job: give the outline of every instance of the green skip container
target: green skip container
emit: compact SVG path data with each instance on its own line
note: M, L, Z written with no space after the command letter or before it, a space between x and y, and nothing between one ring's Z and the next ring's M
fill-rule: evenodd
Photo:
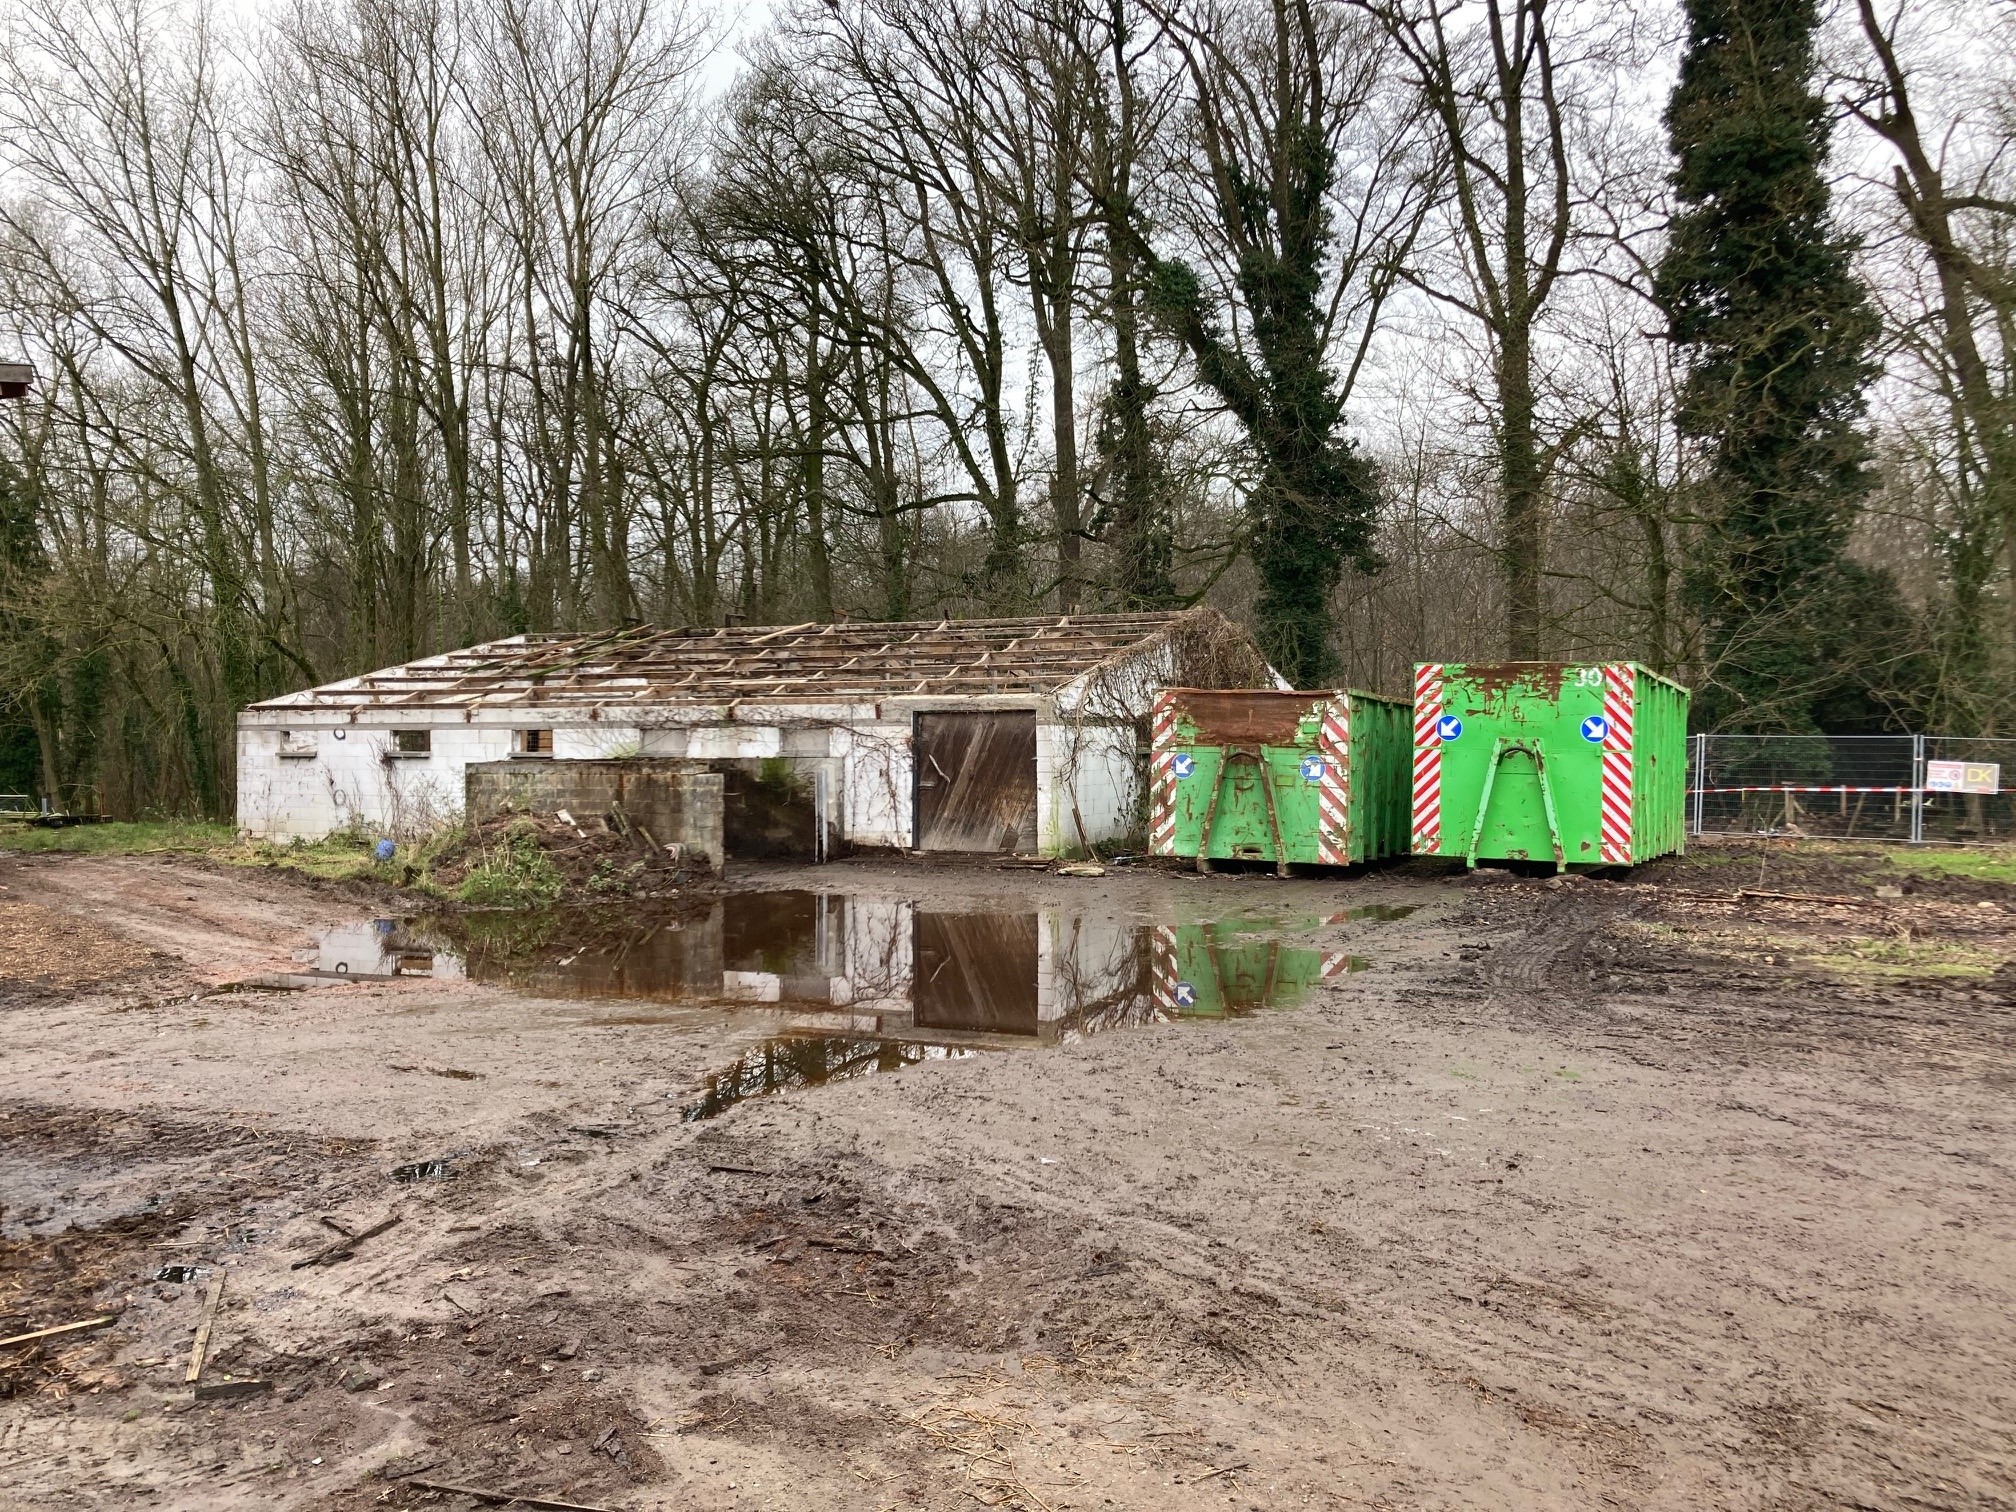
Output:
M1407 844L1408 710L1403 702L1357 691L1307 692L1173 688L1160 695L1153 713L1149 836L1151 854L1191 858L1205 871L1215 859L1271 862L1282 876L1291 864L1341 866L1406 852Z
M1418 665L1413 733L1412 850L1417 854L1462 858L1473 867L1479 859L1549 861L1561 871L1573 866L1632 865L1685 849L1687 689L1635 663L1577 664L1514 662Z

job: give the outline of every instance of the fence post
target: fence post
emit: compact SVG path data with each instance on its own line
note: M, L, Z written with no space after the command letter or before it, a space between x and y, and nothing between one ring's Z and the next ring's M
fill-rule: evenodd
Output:
M1705 813L1705 802L1707 734L1698 732L1694 738L1693 790L1691 794L1691 834L1697 838L1702 835Z
M1921 734L1912 736L1911 817L1910 844L1923 844L1923 800L1925 773L1925 737Z

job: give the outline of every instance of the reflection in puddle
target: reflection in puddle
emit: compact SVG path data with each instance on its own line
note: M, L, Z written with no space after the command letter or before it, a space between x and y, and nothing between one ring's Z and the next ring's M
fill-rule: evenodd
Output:
M453 1173L449 1163L444 1157L396 1166L390 1173L390 1179L397 1183L409 1183L448 1179Z
M1405 919L1418 910L1420 905L1369 904L1353 907L1347 911L1347 917L1352 920L1393 921Z
M537 995L633 1004L590 1024L690 1023L695 1012L760 1006L785 1017L785 1026L714 1077L687 1117L706 1118L745 1098L995 1048L1063 1041L1132 1024L1231 1017L1298 1003L1322 980L1369 966L1366 957L1286 943L1282 937L1345 921L1403 919L1412 907L1370 904L1323 916L1235 917L1209 923L1143 925L1051 909L996 912L948 911L896 898L793 890L693 900L677 910L646 915L560 909L471 914L423 921L379 920L329 933L318 949L318 969L345 974L430 974L505 984Z
M751 1047L731 1066L708 1077L704 1094L682 1111L682 1119L689 1122L713 1117L748 1098L880 1072L892 1071L929 1060L958 1059L979 1053L974 1049L838 1035L777 1036Z
M313 971L318 974L367 978L407 975L458 978L462 975L460 959L451 954L437 952L432 945L413 938L408 924L402 920L379 918L337 927L319 936Z

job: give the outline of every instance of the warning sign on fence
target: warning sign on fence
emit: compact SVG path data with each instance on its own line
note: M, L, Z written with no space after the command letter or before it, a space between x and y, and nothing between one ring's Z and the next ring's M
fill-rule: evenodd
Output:
M1978 794L1994 794L1999 792L1999 763L1985 763L1943 760L1934 760L1926 762L1925 785L1927 791Z

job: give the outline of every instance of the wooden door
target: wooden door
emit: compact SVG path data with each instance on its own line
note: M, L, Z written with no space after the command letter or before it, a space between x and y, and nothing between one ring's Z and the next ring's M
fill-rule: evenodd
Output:
M1036 843L1036 743L1033 711L991 711L971 713L927 713L918 715L915 730L917 850L978 852L1033 851Z

